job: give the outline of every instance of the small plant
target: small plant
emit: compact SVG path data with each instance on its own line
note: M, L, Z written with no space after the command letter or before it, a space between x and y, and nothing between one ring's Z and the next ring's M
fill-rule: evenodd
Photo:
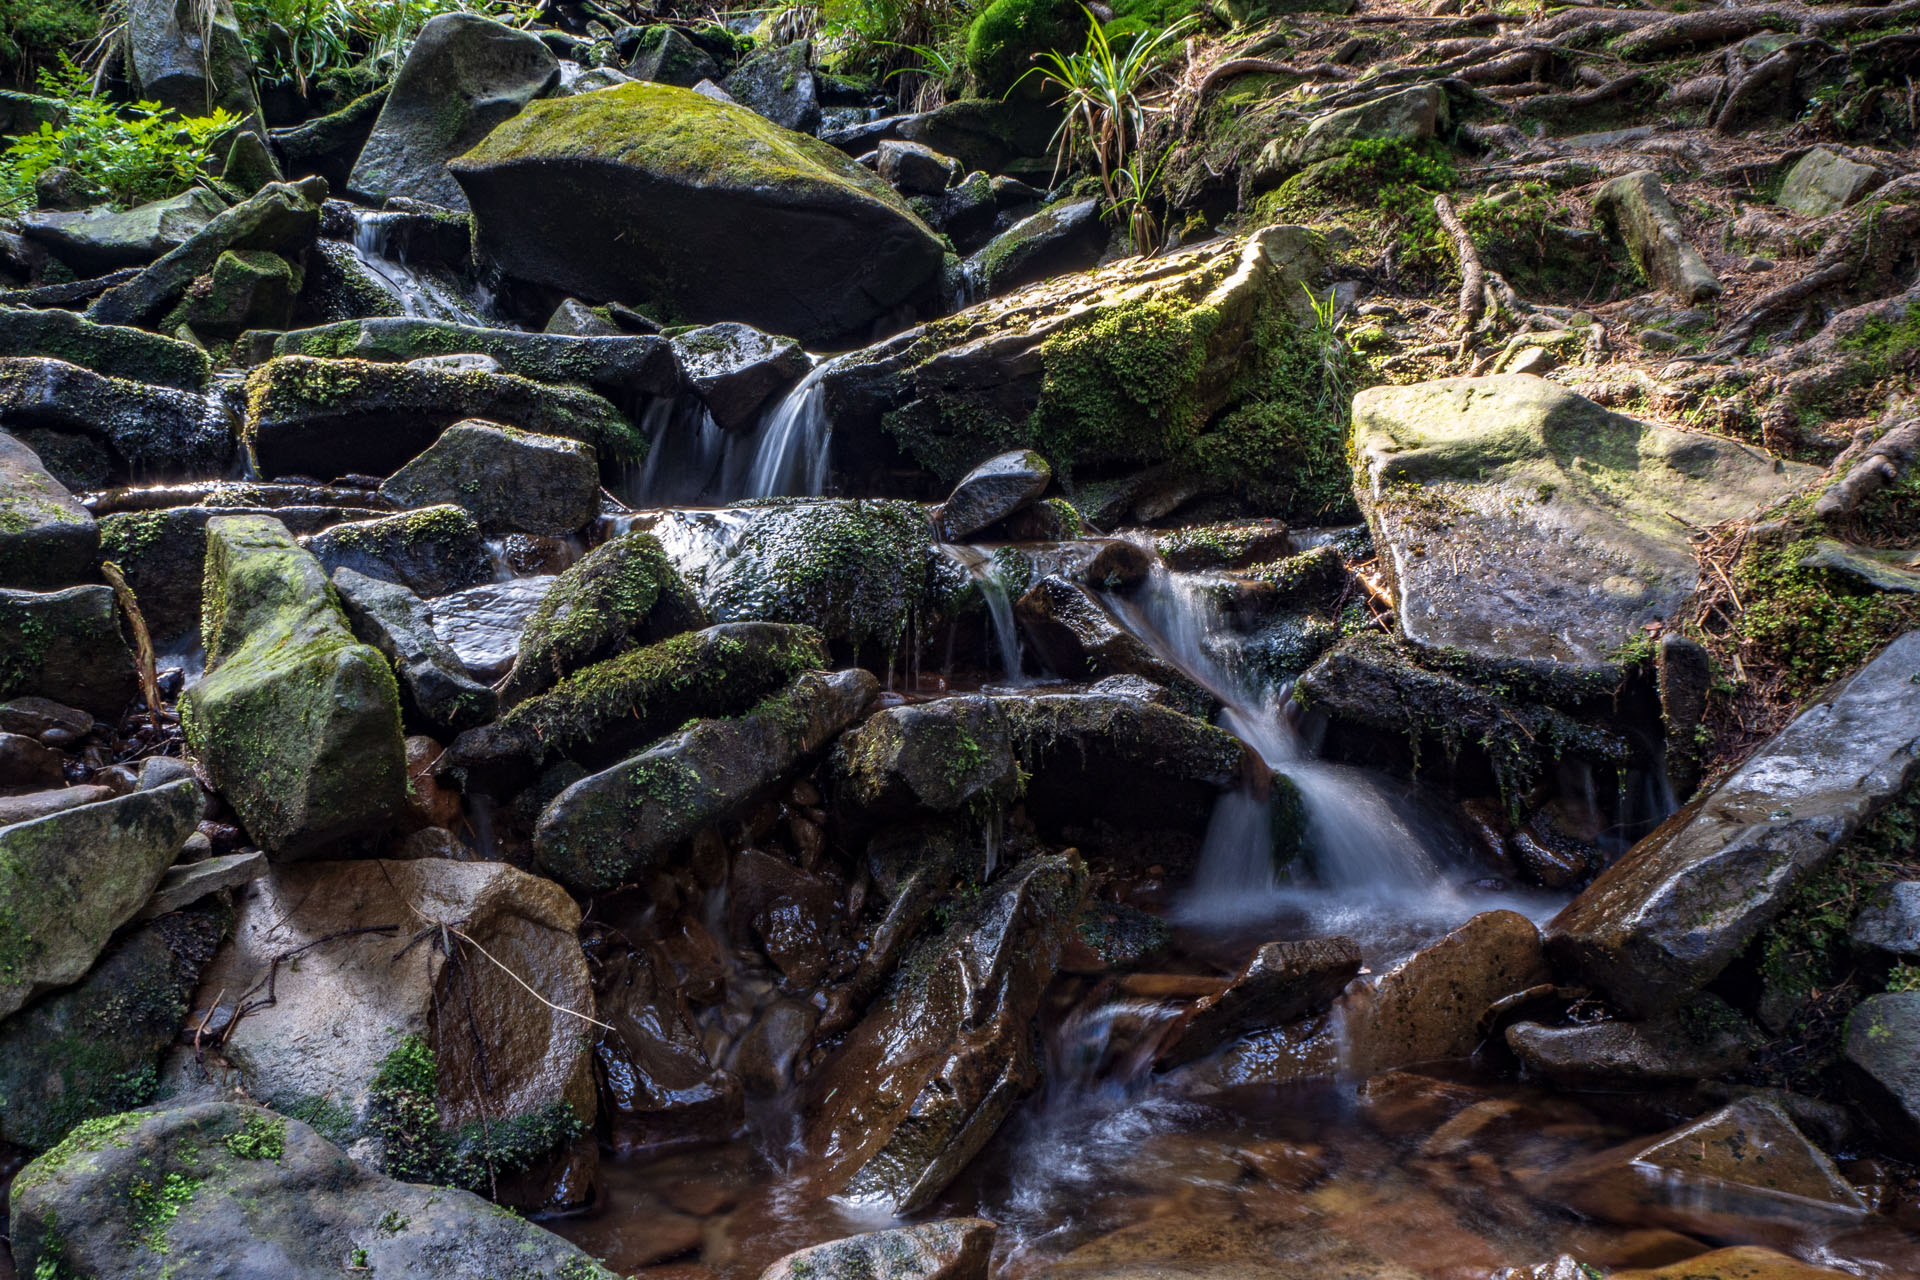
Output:
M1164 165L1167 151L1148 169L1143 152L1136 149L1116 172L1115 191L1109 210L1126 224L1129 239L1136 252L1145 255L1156 253L1164 242L1164 229L1154 210L1155 191Z
M1920 965L1903 962L1895 966L1889 974L1885 987L1886 992L1899 993L1920 991Z
M874 42L879 46L900 49L921 59L921 66L897 66L885 74L883 81L901 78L901 108L922 113L944 104L947 87L958 83L962 74L960 59L950 46L909 44L883 40Z
M1313 324L1307 328L1306 335L1320 366L1320 386L1319 403L1322 408L1331 406L1337 411L1343 410L1353 390L1352 381L1351 356L1338 331L1338 306L1334 293L1330 290L1324 300L1317 297L1310 288L1302 283L1313 317Z

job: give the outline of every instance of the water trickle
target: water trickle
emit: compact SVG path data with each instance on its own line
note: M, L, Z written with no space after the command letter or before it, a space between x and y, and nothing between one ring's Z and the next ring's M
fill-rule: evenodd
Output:
M827 366L821 364L783 396L768 405L751 431L733 432L720 427L696 396L653 401L643 414L640 429L650 442L646 463L624 481L619 498L636 507L707 504L718 505L754 498L822 496L827 491L830 426L821 379Z
M818 365L764 416L741 497L816 496L826 493L828 451L831 423L827 414L822 379L830 365Z
M942 543L938 546L943 553L966 570L979 592L986 607L996 654L1008 685L1019 687L1028 683L1023 674L1023 653L1009 592L998 574L991 550L978 546Z
M499 325L489 300L470 296L449 275L407 264L403 250L395 244L395 231L408 215L364 210L356 212L352 239L348 243L355 257L402 307L404 315L486 328Z

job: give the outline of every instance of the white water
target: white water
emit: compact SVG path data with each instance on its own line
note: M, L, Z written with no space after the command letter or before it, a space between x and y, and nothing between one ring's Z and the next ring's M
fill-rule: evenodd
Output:
M361 211L356 214L351 248L362 265L383 284L387 292L399 302L407 316L481 327L495 327L498 322L484 301L466 296L451 280L408 265L393 245L393 229L405 215L382 212Z
M979 591L986 608L995 650L1007 684L1017 687L1028 683L1023 674L1023 652L1009 594L996 572L992 553L984 547L941 543L939 549L966 570Z
M637 508L702 504L719 505L754 498L823 496L827 490L830 427L821 380L827 366L820 364L782 397L767 404L751 431L731 432L720 427L696 397L655 401L644 414L640 426L649 441L648 458L637 476L630 479L619 497Z

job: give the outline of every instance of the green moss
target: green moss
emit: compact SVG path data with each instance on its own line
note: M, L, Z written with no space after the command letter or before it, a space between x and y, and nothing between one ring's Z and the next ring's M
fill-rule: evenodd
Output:
M316 1095L310 1095L296 1100L279 1109L288 1117L306 1124L322 1137L337 1145L346 1146L352 1139L356 1119L347 1108L329 1099Z
M1262 225L1278 221L1324 222L1340 216L1341 222L1366 228L1394 243L1402 267L1421 267L1434 274L1449 269L1449 242L1433 208L1433 195L1457 186L1459 176L1445 145L1433 140L1413 144L1399 139L1355 139L1345 153L1311 165L1256 201L1249 224Z
M994 0L979 11L968 29L965 45L965 59L974 92L983 97L1001 98L1034 66L1033 55L1051 50L1078 51L1085 42L1087 19L1074 0Z
M174 1220L199 1191L204 1180L169 1171L157 1184L143 1179L134 1179L129 1191L132 1207L132 1229L147 1248L162 1255L168 1251L166 1236Z
M222 1144L228 1152L242 1159L278 1161L285 1155L286 1131L285 1120L278 1117L254 1116L239 1130L227 1135Z
M1814 548L1814 538L1804 538L1754 550L1741 561L1734 576L1743 608L1732 630L1742 645L1742 662L1751 669L1779 671L1785 696L1798 702L1865 662L1881 645L1920 623L1920 602L1909 596L1882 595L1845 576L1799 563Z
M1090 461L1147 461L1182 451L1191 442L1202 418L1196 386L1205 361L1207 340L1220 321L1217 313L1206 307L1186 307L1171 299L1145 298L1102 308L1045 341L1040 348L1045 376L1035 414L1036 444L1048 457Z
M701 608L654 536L636 531L602 544L563 572L528 620L506 693L517 696L546 687L572 671L633 645L701 625Z
M1911 374L1920 362L1920 305L1910 305L1899 320L1874 319L1838 344L1841 349L1855 355L1860 360L1864 373L1876 380L1899 374Z

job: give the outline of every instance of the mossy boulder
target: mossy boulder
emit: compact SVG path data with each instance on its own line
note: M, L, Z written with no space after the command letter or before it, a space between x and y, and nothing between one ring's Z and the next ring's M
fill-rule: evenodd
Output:
M581 530L599 511L599 474L592 447L568 438L527 432L476 418L457 423L381 485L381 496L401 507L424 507L451 503L469 512L486 532L564 536Z
M703 611L654 536L634 530L600 545L564 571L526 623L518 658L502 684L502 695L511 705L543 691L575 671L638 646L648 645L706 625Z
M198 393L207 385L211 363L205 352L189 343L136 328L95 324L72 312L57 309L33 310L23 308L0 310L0 357L44 357L63 361L111 378Z
M991 297L1062 274L1086 270L1098 262L1106 247L1109 232L1102 217L1099 197L1064 199L1022 219L999 234L966 260L964 268L970 284L983 296Z
M720 85L731 98L784 129L811 134L818 129L821 118L819 87L812 66L812 42L801 40L782 45L770 45L754 50L736 66Z
M739 320L819 346L865 336L876 321L925 292L937 277L944 247L885 183L830 145L784 130L745 108L681 89L644 82L532 105L451 166L475 210L477 251L511 277L592 302L613 300L660 305L692 321Z
M281 330L289 323L302 277L285 257L263 250L227 250L220 253L211 270L187 290L183 300L159 325L170 332L184 326L209 338L230 339L249 329Z
M37 455L18 439L0 432L0 588L41 588L67 586L93 574L100 534L92 517L41 464Z
M397 686L390 664L380 652L355 640L318 560L299 547L280 522L261 516L229 516L208 522L202 629L208 671L181 697L182 720L193 751L257 845L277 859L308 857L348 837L374 831L392 821L405 807L406 775Z
M726 323L697 329L678 335L671 342L691 389L699 396L718 425L731 432L751 428L762 407L775 392L792 385L808 372L812 361L793 339L769 335L744 324Z
M834 802L848 822L861 825L932 815L966 814L984 820L1004 811L1019 795L1022 783L1006 718L997 699L975 695L885 709L873 715L838 742L832 761Z
M942 541L958 542L1004 520L1037 501L1052 482L1052 470L1044 457L1030 450L1016 450L993 457L973 468L954 488L945 502L931 514Z
M251 374L244 439L264 477L301 473L326 478L347 474L390 474L432 444L446 428L463 419L481 418L523 430L572 438L593 446L603 468L636 461L645 454L645 441L622 414L603 398L576 388L547 385L509 374L377 363L363 360L281 356Z
M1027 75L1036 68L1035 55L1050 51L1078 52L1085 44L1090 19L1075 0L994 0L979 11L968 28L965 46L965 60L971 91L981 98L1003 98L1025 77L1022 91L1029 97L1039 97L1039 75Z
M662 23L642 28L625 71L634 79L691 89L703 80L719 80L723 72L718 62L677 28Z
M438 596L491 581L494 566L479 524L466 509L448 503L392 515L337 524L300 541L329 574L344 566L385 581L398 583L424 597Z
M107 721L116 721L138 690L131 652L122 634L119 613L113 590L101 584L43 593L0 588L0 699L32 694L81 708Z
M56 451L37 443L42 436L74 437L77 444L95 446L108 478L153 481L223 473L233 455L235 424L222 408L197 394L101 375L57 358L0 358L0 431L31 438L46 467L72 489L96 487L100 478L91 474L73 475Z
M70 211L44 210L22 215L19 232L27 241L40 245L61 262L84 276L97 276L128 267L144 265L181 244L228 207L225 201L206 188L195 188L179 195L121 210L105 205Z

